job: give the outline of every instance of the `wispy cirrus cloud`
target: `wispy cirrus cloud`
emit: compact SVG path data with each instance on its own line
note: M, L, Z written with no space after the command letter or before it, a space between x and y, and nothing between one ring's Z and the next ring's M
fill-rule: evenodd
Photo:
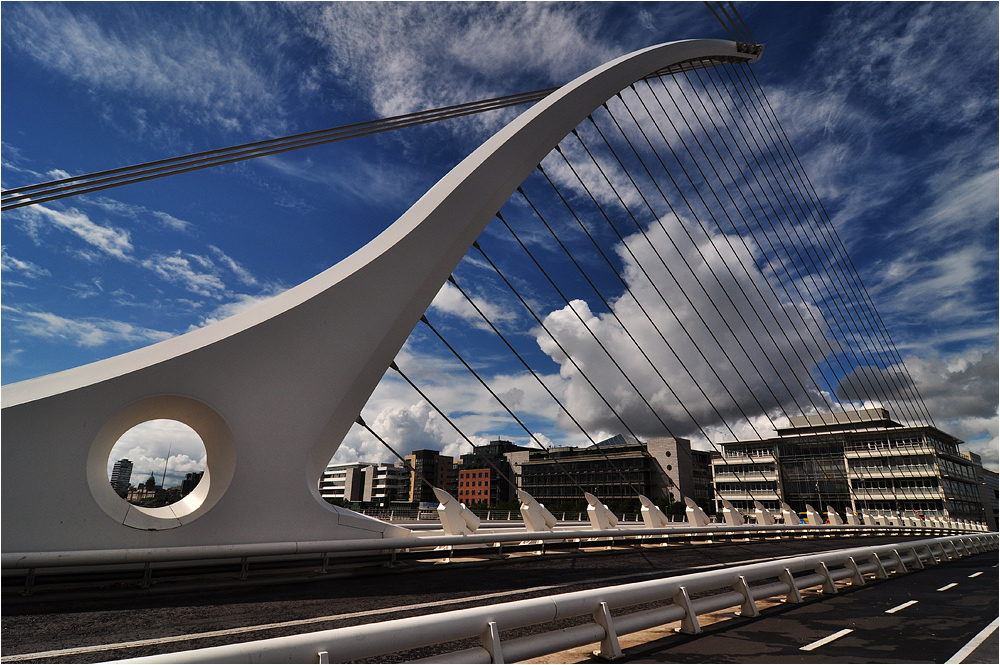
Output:
M154 219L165 228L174 231L187 233L193 230L194 226L191 222L180 219L164 211L153 210L141 205L129 204L104 197L98 197L92 200L93 205L114 214L122 216L138 222L148 219Z
M230 131L270 132L284 130L284 102L277 85L283 60L268 57L270 39L252 39L253 32L269 30L267 22L256 22L253 12L234 7L224 23L193 6L182 14L172 13L168 21L158 17L159 8L134 6L126 8L69 6L53 3L38 4L26 3L5 7L3 29L5 45L32 58L41 65L99 93L114 92L163 111L172 107L181 118ZM98 14L114 12L114 21Z
M620 52L597 35L602 13L577 4L571 8L541 3L510 3L465 5L461 3L338 3L330 5L306 5L298 7L316 39L328 53L327 67L336 77L348 80L367 96L378 115L393 115L513 92L512 83L525 76L544 79L550 85L565 82ZM485 126L496 126L496 113L487 118L476 117Z
M130 344L155 342L170 338L174 334L131 324L127 322L97 317L86 317L73 319L47 312L4 305L3 309L5 325L13 325L20 331L32 337L53 340L58 340L80 347L97 347L112 343L126 343Z
M30 207L21 209L21 216L29 227L29 233L37 239L41 225L50 225L72 233L87 244L100 251L104 255L124 260L129 258L133 250L133 245L128 231L109 225L100 224L94 221L85 213L73 207L61 210L37 204Z
M50 275L49 271L29 261L21 260L9 255L5 246L0 249L0 267L4 271L8 271L21 274L26 277L34 279Z

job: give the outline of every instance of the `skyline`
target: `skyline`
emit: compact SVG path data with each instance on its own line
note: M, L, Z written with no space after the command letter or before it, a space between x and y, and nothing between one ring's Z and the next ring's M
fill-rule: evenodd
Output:
M614 56L667 39L726 36L701 4L435 5L69 6L4 3L2 86L9 102L3 106L3 188L273 136L560 84ZM739 5L744 18L767 49L755 68L940 428L968 441L989 467L997 468L997 210L996 5L842 5ZM211 323L304 281L350 254L385 228L447 170L519 112L517 108L296 152L3 213L3 384L103 359ZM515 431L422 331L404 347L399 363L423 385L447 388L438 401L467 431L485 439ZM424 446L459 455L467 445L397 378L384 378L362 415L403 454ZM581 443L510 365L482 345L478 361L500 390L517 398L547 444ZM495 319L523 339L536 337L524 316L484 286L476 294ZM338 452L336 461L389 460L389 454L355 427ZM447 323L470 317L446 285L429 312ZM552 355L539 339L532 358L566 391ZM993 48L983 72L956 64L982 58L981 41ZM455 274L483 284L469 256ZM605 422L587 423L594 433L614 434ZM547 315L559 317L559 308L538 295Z

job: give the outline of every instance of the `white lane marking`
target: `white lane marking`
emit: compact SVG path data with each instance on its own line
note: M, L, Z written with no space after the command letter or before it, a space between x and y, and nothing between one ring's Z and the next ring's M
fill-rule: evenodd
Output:
M945 591L958 585L956 584L958 583L951 583L949 584L944 586L936 590L939 591Z
M995 632L1000 624L1000 619L999 617L981 631L968 643L947 661L945 665L961 663L987 639Z
M15 662L45 658L59 657L119 649L123 649L218 637L283 628L300 626L344 619L378 615L424 608L441 606L556 589L579 584L653 576L665 571L652 571L617 576L535 587L521 590L500 592L471 597L451 599L357 612L272 623L197 633L177 635L115 643L68 648L0 657L0 663ZM693 567L688 570L699 570L727 567L729 563L721 563ZM784 557L768 557L748 561L751 563L778 560Z
M897 612L908 607L917 603L919 601L913 600L907 602L885 611L888 614L892 614Z
M972 574L967 577L970 578L974 578L979 576L983 574L981 571Z
M800 650L807 651L811 651L819 647L829 643L854 631L851 629L843 629L835 633L822 639L816 641L806 646L800 647Z

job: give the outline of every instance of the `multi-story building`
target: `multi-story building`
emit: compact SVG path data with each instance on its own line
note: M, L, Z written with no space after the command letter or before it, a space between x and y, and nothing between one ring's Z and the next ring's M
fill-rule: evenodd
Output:
M369 503L379 506L386 506L392 503L404 503L409 501L410 474L404 466L362 462L360 463L332 464L327 467L319 483L320 495L325 498L338 499L354 503Z
M485 502L492 506L516 499L517 478L520 471L510 459L517 460L529 454L532 450L515 445L513 442L497 439L483 446L475 447L474 452L463 455L456 465L456 475L455 496L462 502L468 504Z
M365 485L365 469L373 465L369 463L358 462L356 463L334 464L327 466L320 480L319 489L321 496L325 498L336 499L351 502L362 502Z
M630 441L621 435L587 447L556 447L543 452L530 451L527 460L519 460L522 488L541 502L580 501L582 491L590 492L605 502L636 498L640 493L655 501L665 497L679 501L683 495L697 499L700 492L707 500L711 495L710 454L691 449L690 442L684 439L660 438L646 442Z
M973 462L973 470L975 474L975 479L984 513L983 520L991 531L998 531L998 513L1000 513L1000 488L998 488L998 473L983 468L981 457L977 454L970 451L963 451L961 456Z
M111 485L116 494L123 498L127 496L130 485L130 481L133 469L133 462L126 458L115 461L110 479Z
M752 511L754 499L776 511L782 501L801 513L808 503L821 510L829 505L840 511L895 511L973 520L983 519L973 462L963 457L958 448L961 441L931 426L903 426L893 421L885 409L868 409L854 412L790 418L790 427L778 429L776 438L746 442L723 443L723 456L712 462L716 493L740 509Z
M422 502L437 503L437 499L428 483L440 489L449 489L453 487L455 471L454 472L453 457L442 455L437 450L417 450L405 457L407 464L416 472L409 475L409 501L414 502ZM428 481L423 482L421 476Z

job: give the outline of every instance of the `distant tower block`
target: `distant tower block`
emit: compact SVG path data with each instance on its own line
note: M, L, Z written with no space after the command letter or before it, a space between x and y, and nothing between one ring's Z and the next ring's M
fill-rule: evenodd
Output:
M133 469L133 463L126 457L115 462L110 480L111 485L116 494L124 498L130 486L130 481Z
M336 266L266 302L223 321L155 345L100 362L3 388L3 495L2 540L5 553L301 541L406 535L406 530L329 505L319 494L318 480L386 370L441 287L498 210L557 143L611 97L647 75L684 62L714 58L732 62L754 62L760 55L741 52L734 41L692 40L652 46L615 59L565 85L515 119L454 168L381 235ZM195 430L205 444L207 462L203 478L189 495L166 508L146 509L128 504L111 489L106 463L118 438L136 424L163 418L181 421Z

